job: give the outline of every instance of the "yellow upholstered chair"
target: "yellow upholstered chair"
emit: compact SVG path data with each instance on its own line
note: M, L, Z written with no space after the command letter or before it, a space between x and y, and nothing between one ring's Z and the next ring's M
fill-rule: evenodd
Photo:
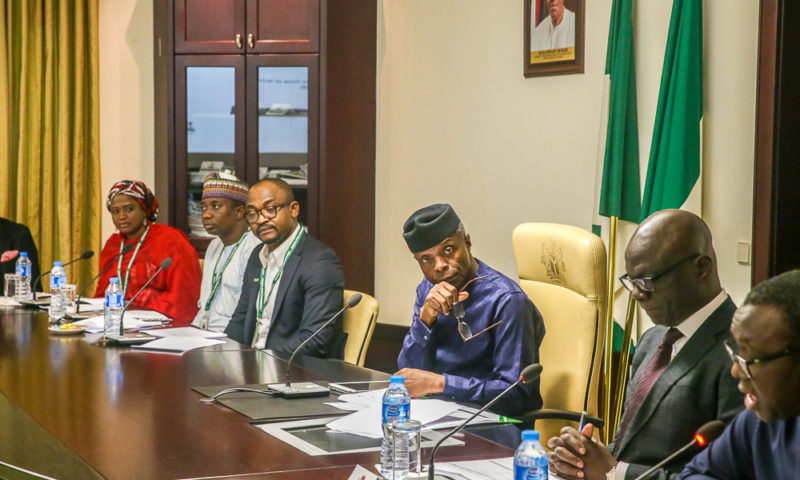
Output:
M344 361L356 365L363 367L368 349L375 327L379 311L378 301L370 295L362 293L362 298L357 306L345 310L343 316L343 331L348 335L344 353ZM344 302L353 294L358 292L351 290L344 290Z
M540 350L540 361L543 366L540 388L545 408L525 414L523 420L536 420L536 429L541 431L543 445L566 424L567 419L578 419L585 404L592 423L601 425L598 415L598 387L601 374L602 347L605 329L606 288L606 249L601 239L590 232L574 226L544 223L525 223L516 227L512 235L512 243L521 287L542 313L546 331Z

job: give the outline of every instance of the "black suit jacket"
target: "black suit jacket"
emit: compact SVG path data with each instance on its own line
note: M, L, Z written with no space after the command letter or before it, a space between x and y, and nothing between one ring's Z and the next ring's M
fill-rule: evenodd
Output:
M737 380L730 375L731 361L722 343L731 336L729 330L732 317L736 307L732 299L728 299L710 315L670 362L647 395L640 409L622 438L615 438L615 442L621 442L617 454L617 459L629 463L625 479L632 479L665 458L691 440L696 430L705 423L715 419L729 423L736 414L743 409L743 395L737 389ZM667 331L667 327L657 326L646 331L641 338L632 362L632 377L626 397L627 406L636 377L653 356ZM663 469L647 478L652 480L674 478L697 452L692 450L672 461Z
M339 259L333 250L306 233L301 239L287 262L277 288L275 303L266 341L266 348L280 353L289 354L342 308L344 279ZM252 252L244 273L242 290L239 302L225 331L229 338L250 346L254 337L257 320L257 300L260 284L261 261L259 257L262 248L260 244ZM306 344L299 354L321 357L341 357L343 351L337 347L341 341L341 317Z
M40 275L38 252L30 231L27 226L12 221L4 218L0 218L0 254L8 250L28 251L28 256L32 263L32 272L31 283ZM0 263L0 278L3 278L5 273L15 273L16 257L15 259L4 263ZM41 286L36 288L41 291Z

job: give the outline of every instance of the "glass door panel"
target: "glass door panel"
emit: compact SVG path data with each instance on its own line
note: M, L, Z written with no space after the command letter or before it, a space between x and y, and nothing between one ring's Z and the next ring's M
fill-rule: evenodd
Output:
M235 160L236 134L235 109L236 91L235 84L236 72L234 67L219 67L194 66L186 68L186 108L187 116L186 135L188 186L187 223L190 236L208 236L202 224L200 206L203 180L209 173L223 171L235 173L236 169Z

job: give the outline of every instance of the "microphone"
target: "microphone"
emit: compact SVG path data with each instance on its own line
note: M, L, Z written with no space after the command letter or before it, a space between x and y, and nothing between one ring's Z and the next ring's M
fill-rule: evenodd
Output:
M713 420L703 425L699 428L690 442L654 466L635 478L635 480L643 480L678 456L695 446L704 447L720 436L726 427L725 423L719 420Z
M62 264L63 268L75 262L80 260L84 260L90 258L94 255L94 251L88 250L83 252L80 256ZM32 288L34 292L34 300L38 299L36 289L38 284L43 277L48 275L51 273L51 269L47 271L42 273L38 276L33 285Z
M310 382L302 382L292 385L291 380L291 372L290 370L293 359L303 346L329 325L341 314L348 308L352 308L358 305L362 298L362 293L355 293L346 300L343 308L336 313L298 346L293 352L287 363L286 370L286 377L287 379L285 384L273 384L267 385L268 390L273 392L277 396L288 399L309 397L328 396L330 389Z
M126 243L123 247L121 252L113 256L108 263L104 266L102 270L86 284L77 297L76 302L76 306L75 317L80 313L80 300L90 285L101 276L103 275L119 256L124 255L131 251L134 245L133 243Z
M154 279L159 273L169 268L172 262L172 258L167 256L161 263L159 267L141 288L131 298L123 308L120 317L119 335L107 336L112 342L117 343L129 344L144 343L154 338L147 336L143 337L138 335L125 335L123 322L124 314L133 302L145 289Z
M490 401L471 416L440 439L434 446L431 452L430 456L428 472L428 480L434 480L435 476L434 471L434 464L436 452L440 446L445 440L461 430L475 418L490 407L508 392L521 383L526 384L530 383L539 378L543 369L541 364L536 363L530 365L521 371L520 378L503 391L497 395Z

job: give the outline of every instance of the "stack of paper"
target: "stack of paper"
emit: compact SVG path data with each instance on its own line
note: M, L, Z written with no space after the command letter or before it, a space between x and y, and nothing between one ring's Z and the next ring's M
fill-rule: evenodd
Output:
M146 316L159 316L157 320L140 318L139 314L144 311L130 311L125 313L124 320L124 326L125 330L139 330L147 328L151 328L161 326L161 322L169 319L158 312L146 312ZM99 333L104 331L104 316L100 315L74 322L74 324L85 327L87 332L92 333Z
M139 345L135 345L131 348L151 350L159 350L175 352L185 352L193 349L223 344L224 341L211 338L206 338L195 336L167 336Z
M330 430L353 434L371 438L383 438L382 423L382 404L380 399L375 403L365 407L358 411L328 423L327 425ZM441 400L429 399L412 399L410 407L410 419L419 421L424 426L437 421L461 408L457 404Z
M224 332L214 332L188 326L186 327L164 328L145 331L146 334L157 337L183 337L208 338L215 339L228 337Z

